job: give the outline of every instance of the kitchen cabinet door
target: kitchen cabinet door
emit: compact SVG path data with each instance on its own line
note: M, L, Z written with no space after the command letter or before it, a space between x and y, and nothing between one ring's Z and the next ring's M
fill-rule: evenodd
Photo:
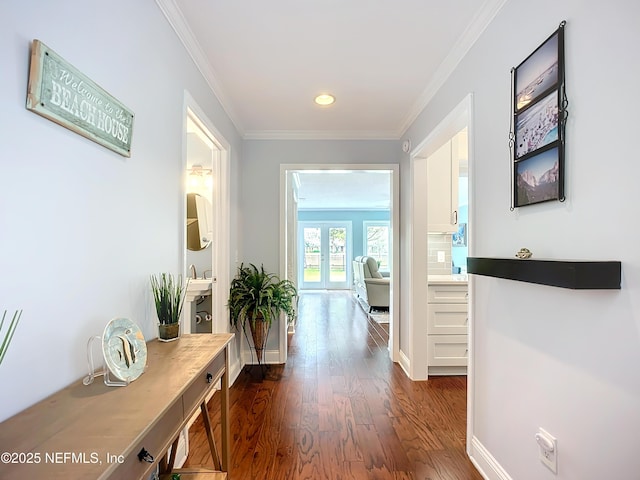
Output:
M427 209L428 231L435 233L455 233L458 228L458 179L459 173L458 156L450 139L427 159Z

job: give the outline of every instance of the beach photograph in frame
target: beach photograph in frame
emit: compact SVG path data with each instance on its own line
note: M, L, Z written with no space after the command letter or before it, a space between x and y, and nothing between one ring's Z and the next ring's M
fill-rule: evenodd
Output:
M515 129L515 158L518 159L551 143L558 140L558 122L559 118L558 97L558 91L554 89L551 93L516 116Z
M552 200L559 200L562 196L561 188L562 182L562 173L559 143L555 142L550 148L543 149L538 153L515 164L515 190L514 194L515 206L519 207Z
M534 102L541 96L557 85L559 76L559 49L561 44L560 37L562 29L558 29L541 45L515 69L515 100L514 111L518 112Z

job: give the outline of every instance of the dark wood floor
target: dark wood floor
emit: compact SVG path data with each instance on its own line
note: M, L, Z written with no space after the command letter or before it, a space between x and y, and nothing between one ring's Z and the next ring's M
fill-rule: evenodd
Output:
M258 367L240 375L230 390L232 453L229 477L234 480L307 479L311 480L374 479L483 480L465 454L466 410L466 377L434 377L426 382L410 382L399 366L390 361L387 346L387 328L369 319L350 294L344 292L322 293L309 292L301 295L298 323L295 334L291 335L287 364L270 367L263 380ZM200 418L190 430L190 453L186 466L213 466ZM219 418L219 397L215 394L208 405L215 425Z

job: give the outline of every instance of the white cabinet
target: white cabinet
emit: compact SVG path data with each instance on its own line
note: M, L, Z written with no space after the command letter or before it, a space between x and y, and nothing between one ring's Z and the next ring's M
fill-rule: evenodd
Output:
M468 289L467 285L441 283L443 284L429 284L428 289L427 324L427 336L428 370L429 375L455 375L466 374L468 354L468 309L467 305L468 295Z
M458 143L450 140L427 158L427 211L428 231L435 233L455 233L458 228L458 201L459 159Z
M428 335L429 367L429 375L448 374L466 374L468 347L467 335ZM463 367L463 370L443 370L432 367Z

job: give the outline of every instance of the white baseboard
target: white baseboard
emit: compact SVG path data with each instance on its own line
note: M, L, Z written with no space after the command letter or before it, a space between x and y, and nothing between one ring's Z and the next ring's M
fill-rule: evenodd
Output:
M470 459L474 465L486 480L513 480L510 476L478 439L474 436L471 441L471 446Z
M240 374L242 370L243 366L241 363L239 358L234 361L234 362L230 364L229 380L229 384L230 388L233 385Z
M410 377L411 379L410 370L410 360L402 350L399 350L399 355L400 359L399 363L401 367L409 379Z
M428 376L449 376L454 375L458 376L463 375L467 375L467 366L428 366Z
M278 364L282 363L280 360L280 354L279 350L265 350L263 353L263 364ZM258 364L256 356L255 351L250 351L247 349L243 349L242 353L243 357L243 364L246 365Z

